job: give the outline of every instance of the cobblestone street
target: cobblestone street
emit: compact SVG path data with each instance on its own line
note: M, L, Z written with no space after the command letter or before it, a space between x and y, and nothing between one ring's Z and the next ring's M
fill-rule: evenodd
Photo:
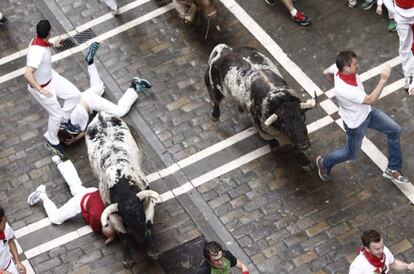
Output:
M219 16L211 21L206 39L206 21L196 20L195 26L182 22L171 4L161 7L151 0L117 0L121 13L114 18L103 2L96 0L46 0L30 1L2 0L0 10L9 18L9 24L0 28L0 204L6 211L9 223L15 231L21 257L30 273L172 273L195 273L203 255L201 242L205 239L219 241L249 267L250 273L295 273L302 274L347 273L361 243L361 232L374 227L382 233L385 243L397 258L407 262L414 261L414 210L411 203L414 199L412 186L398 187L382 177L387 146L387 137L376 131L368 131L362 152L356 160L342 164L332 170L332 181L324 183L319 179L313 159L345 144L345 137L331 85L321 72L333 63L338 52L349 48L360 56L360 73L367 91L372 91L377 83L381 66L388 61L394 68L378 106L402 127L401 142L404 157L403 174L414 181L414 146L411 140L414 135L413 100L402 88L403 78L398 51L398 35L387 31L387 17L376 15L374 10L349 9L344 1L327 0L299 1L294 4L312 18L312 25L304 28L291 21L287 10L279 3L272 7L263 1L233 0L217 0ZM47 127L48 114L27 91L27 82L23 76L26 59L26 49L36 32L36 23L46 17L52 24L52 36L88 31L101 45L94 60L106 87L104 97L117 101L129 86L132 78L137 75L151 81L153 87L141 95L125 119L135 136L144 142L144 170L152 189L169 198L156 207L154 230L161 254L158 261L147 259L145 246L137 242L134 246L135 265L131 271L123 269L121 244L117 240L106 246L102 234L94 234L81 215L60 225L50 225L42 205L28 207L27 196L41 184L45 184L50 198L60 207L71 197L69 189L44 146L43 134ZM274 61L289 85L304 101L318 92L320 105L306 113L312 147L310 155L306 155L289 143L273 148L257 134L247 113L238 112L236 103L226 98L222 104L220 120L216 123L210 119L211 101L204 83L204 77L210 52L219 43L235 46L248 46L256 48ZM54 52L53 68L83 91L90 86L84 55L89 41L62 52ZM98 181L91 172L85 142L65 148L86 186L97 186Z

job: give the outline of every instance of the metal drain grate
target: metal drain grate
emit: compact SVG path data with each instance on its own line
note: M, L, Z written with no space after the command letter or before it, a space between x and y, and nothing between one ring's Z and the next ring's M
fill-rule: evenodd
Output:
M74 36L63 40L62 42L62 46L57 48L56 47L57 52L61 52L77 46L97 36L92 32L93 31L89 29L77 34Z

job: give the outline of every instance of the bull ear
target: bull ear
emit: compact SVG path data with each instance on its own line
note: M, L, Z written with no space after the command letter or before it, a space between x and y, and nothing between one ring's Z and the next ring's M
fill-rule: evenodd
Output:
M278 117L276 114L273 114L267 118L264 123L266 127L267 126L268 127L276 121Z
M106 207L104 211L102 212L101 217L101 222L102 226L107 226L108 224L108 217L110 214L118 211L118 207L117 202Z
M119 215L115 214L110 214L109 217L109 222L113 228L117 231L122 233L125 234L127 233L126 230L125 226L124 226L122 218Z
M315 107L316 104L315 99L309 99L304 103L300 103L300 108L303 110L307 110L312 108Z
M161 196L156 192L152 190L144 190L142 191L141 191L136 194L138 198L142 201L146 198L149 197L153 198L155 201L155 203L161 203L162 201Z

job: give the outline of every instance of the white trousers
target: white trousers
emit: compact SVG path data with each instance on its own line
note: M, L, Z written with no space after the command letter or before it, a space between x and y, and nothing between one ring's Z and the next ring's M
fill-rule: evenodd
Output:
M116 0L104 0L104 2L110 9L114 11L117 10L118 6L117 8L117 4Z
M68 121L71 112L79 102L80 98L80 92L77 87L68 80L52 70L52 77L51 81L44 89L51 93L52 97L48 98L41 94L35 89L31 88L28 84L28 90L32 95L47 112L49 116L48 121L48 129L44 136L51 144L55 145L59 144L58 133L59 128L62 121ZM58 98L65 100L62 108L57 99Z
M387 8L389 19L394 19L395 15L394 16L395 12L395 9L393 0L384 0L383 2L386 8Z
M82 98L89 105L90 111L94 111L98 112L103 111L118 117L122 117L126 115L130 110L132 106L139 96L138 95L133 88L128 88L127 90L119 100L117 104L114 103L102 97L101 97L104 91L104 85L95 66L91 64L88 68L88 72L90 77L90 88L83 93Z
M402 63L402 67L404 76L407 77L411 76L414 72L414 57L412 53L411 48L413 41L413 32L411 26L414 23L414 8L409 9L405 10L405 14L401 14L401 9L397 7L395 9L395 19L397 23L397 30L399 37L399 53ZM413 16L407 16L412 14Z
M57 166L61 174L70 188L71 193L73 197L66 202L62 207L58 208L56 206L46 195L41 196L43 203L44 208L46 212L51 223L56 224L61 224L65 221L81 213L80 203L84 195L88 193L93 192L97 190L95 187L87 188L83 186L78 174L73 164L70 160L66 161L58 164Z

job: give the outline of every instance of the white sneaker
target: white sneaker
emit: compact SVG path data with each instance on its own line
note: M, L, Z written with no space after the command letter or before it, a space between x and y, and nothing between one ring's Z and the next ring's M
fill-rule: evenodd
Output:
M357 0L348 0L348 6L351 8L355 8L357 5Z
M35 191L30 194L27 199L27 203L31 206L35 205L36 204L40 201L41 201L41 195L46 193L46 189L45 185L42 184L37 187Z

